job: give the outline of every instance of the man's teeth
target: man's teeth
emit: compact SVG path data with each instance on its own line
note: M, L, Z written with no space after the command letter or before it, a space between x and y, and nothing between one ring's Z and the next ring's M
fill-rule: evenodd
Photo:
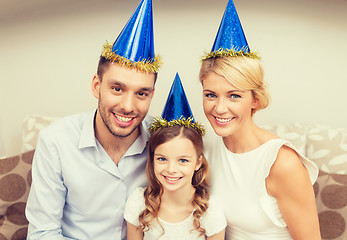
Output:
M132 120L133 119L129 117L125 117L117 115L116 114L117 119L123 122L128 122Z
M216 117L217 121L222 122L228 122L232 120L234 118L220 118Z

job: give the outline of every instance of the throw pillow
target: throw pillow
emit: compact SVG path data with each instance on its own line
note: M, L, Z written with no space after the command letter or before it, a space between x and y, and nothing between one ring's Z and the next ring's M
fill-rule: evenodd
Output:
M37 141L40 130L41 130L49 125L53 122L57 120L59 118L51 117L47 117L36 114L31 114L33 115L29 115L24 119L23 126L23 137L22 152L25 152L30 151L36 148Z
M317 207L320 226L321 234L323 240L347 240L347 175L339 174L329 174L325 172L320 170L318 178L314 186L314 191L315 189Z
M34 151L30 151L17 156L3 159L0 159L0 240L23 240L26 238L28 222L25 216L25 208L31 184L31 168Z
M307 137L307 149L306 154L309 159L314 161L318 165L319 169L329 173L347 174L347 130L345 129L332 128L327 126L319 125L313 125L308 132Z
M262 125L261 127L266 130L271 132L283 139L287 140L293 144L301 154L306 155L306 140L307 126L297 123L293 124L287 125L279 125L281 124L275 125Z

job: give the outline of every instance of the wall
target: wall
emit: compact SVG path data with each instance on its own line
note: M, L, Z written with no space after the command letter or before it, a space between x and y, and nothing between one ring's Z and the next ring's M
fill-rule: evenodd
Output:
M90 91L91 80L96 69L97 62L102 46L106 41L113 42L137 6L139 0L116 1L106 0L68 0L27 1L3 0L8 2L8 11L2 7L0 18L0 71L1 75L0 100L0 156L13 155L20 151L22 122L25 116L33 113L54 117L66 115L95 108L97 103ZM247 38L252 50L258 51L261 55L265 70L265 77L270 86L273 101L268 108L256 114L255 119L257 123L284 124L296 122L325 124L337 127L347 127L347 119L345 93L347 86L346 67L347 43L347 0L294 0L290 1L278 0L234 0ZM160 72L150 113L155 116L160 115L175 74L179 72L196 119L205 122L202 110L201 88L198 79L200 59L204 52L211 49L227 0L153 0L154 14L155 48L156 53L161 55L164 64Z

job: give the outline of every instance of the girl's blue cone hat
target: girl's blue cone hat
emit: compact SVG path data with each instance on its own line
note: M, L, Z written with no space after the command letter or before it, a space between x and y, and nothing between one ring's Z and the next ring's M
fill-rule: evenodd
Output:
M169 93L164 109L160 118L156 118L149 129L152 133L157 130L163 128L178 125L187 127L191 127L197 130L203 135L205 132L203 125L196 122L195 121L185 93L178 73L177 73L174 80Z
M255 52L251 52L245 36L244 32L233 1L229 0L228 4L226 8L218 30L211 52L206 54L203 58L203 60L210 58L213 58L227 56L235 57L240 56L244 56L254 58L259 58Z
M183 117L187 119L190 118L194 119L185 93L178 73L177 72L173 83L170 90L165 106L162 113L162 118L167 120L168 121L174 120Z
M115 63L119 64L119 65L137 69L144 72L152 72L154 73L158 72L161 63L158 55L156 58L154 51L153 17L152 4L152 0L142 0L138 7L125 26L113 44L105 44L102 56Z

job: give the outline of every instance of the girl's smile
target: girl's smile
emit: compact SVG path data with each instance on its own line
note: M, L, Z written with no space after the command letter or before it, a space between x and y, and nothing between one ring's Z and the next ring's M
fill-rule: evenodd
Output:
M195 170L199 169L201 164L195 148L192 142L186 138L182 136L178 136L160 145L155 149L154 154L154 171L156 177L163 187L164 191L177 192L175 191L185 192L184 190L190 190L186 192L188 192L193 188L192 183L192 178L194 174Z

